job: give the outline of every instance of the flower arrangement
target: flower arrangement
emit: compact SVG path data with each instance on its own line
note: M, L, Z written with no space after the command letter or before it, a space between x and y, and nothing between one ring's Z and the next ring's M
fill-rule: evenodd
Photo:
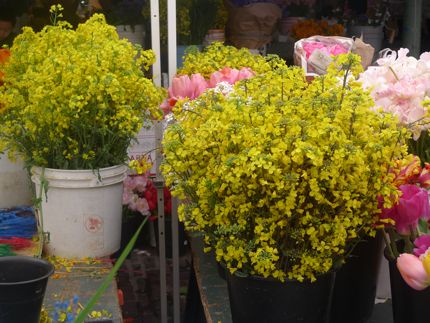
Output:
M226 67L239 70L244 67L247 67L257 74L264 73L285 65L285 61L275 55L269 55L264 57L259 55L253 55L247 48L238 49L232 46L225 46L218 42L214 42L202 51L198 51L196 48L188 50L182 68L178 70L178 75L190 75L199 73L206 79L210 78L211 74L220 70Z
M414 156L412 158L400 161L390 170L390 174L393 179L393 183L398 187L398 193L392 196L393 201L392 206L388 208L384 208L381 202L382 213L380 215L381 226L388 234L384 236L386 240L386 256L391 260L397 260L397 266L406 283L411 287L417 290L423 290L430 285L430 257L428 251L430 247L430 230L428 222L430 218L430 210L428 190L430 186L430 165L426 163L423 168L418 157Z
M408 55L409 50L403 48L396 52L387 52L385 56L376 61L378 66L371 66L360 76L360 80L365 88L371 91L371 95L375 102L375 109L381 109L385 112L391 113L397 116L399 123L413 134L413 140L409 140L409 148L411 153L419 156L422 161L430 161L430 139L428 133L430 126L428 115L428 105L427 101L430 93L430 84L428 80L430 75L430 53L424 53L417 59Z
M331 270L342 261L352 244L364 234L371 234L378 215L377 195L390 207L391 196L397 189L385 175L395 159L401 159L407 150L397 140L401 132L394 117L389 114L378 114L371 111L372 99L355 79L361 69L358 56L352 55L338 55L326 74L307 83L303 70L295 67L284 67L238 82L226 96L209 89L197 99L186 103L183 109L175 109L174 113L179 121L167 128L163 141L165 158L161 168L173 194L187 202L179 207L179 216L188 230L202 232L208 248L214 249L218 261L224 262L230 271L279 279L314 280L320 275Z
M291 32L291 36L296 39L308 38L315 35L328 36L342 36L344 33L344 29L343 25L339 24L330 24L325 20L321 20L308 19L299 21L292 26Z
M99 14L94 15L85 23L72 30L67 22L56 22L59 7L55 7L52 12L54 25L45 27L41 32L36 33L30 28L24 28L11 47L11 58L0 69L4 74L4 85L0 89L0 144L10 152L21 156L27 164L60 169L93 169L122 164L128 159L127 148L145 121L161 116L159 105L162 100L163 92L155 87L150 79L146 78L144 73L154 61L154 54L150 51L144 51L125 40L120 40L114 27L107 25L103 16Z

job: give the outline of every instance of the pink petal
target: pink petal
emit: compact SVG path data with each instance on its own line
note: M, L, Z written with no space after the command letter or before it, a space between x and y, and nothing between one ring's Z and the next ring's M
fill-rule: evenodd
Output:
M402 277L409 286L414 289L418 290L422 290L426 288L429 284L429 278L420 259L414 255L408 254L401 254L397 260L397 267Z

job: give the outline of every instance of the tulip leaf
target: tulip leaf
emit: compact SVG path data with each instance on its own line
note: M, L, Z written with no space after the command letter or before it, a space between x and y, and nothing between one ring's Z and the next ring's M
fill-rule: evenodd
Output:
M86 305L79 314L74 322L75 323L83 323L94 306L104 292L108 287L111 282L115 276L117 272L127 257L132 250L137 239L143 227L148 219L148 215L142 222L136 232L130 240L106 278L104 280L93 296L90 299Z
M428 229L428 224L427 220L420 218L418 224L418 229L421 234L429 234L430 232L429 227Z

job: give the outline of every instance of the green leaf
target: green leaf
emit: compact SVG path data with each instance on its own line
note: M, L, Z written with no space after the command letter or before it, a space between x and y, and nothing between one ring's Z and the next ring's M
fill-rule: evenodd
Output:
M428 222L424 219L421 218L420 220L419 218L418 229L421 234L429 234L430 232L428 226Z
M142 222L136 232L130 240L106 278L96 292L90 299L86 305L83 309L79 314L74 322L75 323L83 323L94 306L104 292L108 287L126 258L132 250L137 239L144 225L147 222L148 218L147 216Z

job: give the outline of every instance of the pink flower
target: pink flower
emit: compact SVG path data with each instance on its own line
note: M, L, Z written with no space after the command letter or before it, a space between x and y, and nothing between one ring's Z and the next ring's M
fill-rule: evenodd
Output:
M173 108L178 100L186 98L193 100L199 96L208 88L208 84L204 78L201 74L192 74L191 78L187 75L181 75L173 77L172 83L168 90L169 97L160 106L164 113L165 114L169 113Z
M343 54L348 52L348 50L341 45L340 44L336 44L332 45L323 43L323 42L314 41L310 41L303 44L303 48L306 54L306 59L310 59L309 58L313 52L317 49L328 55L336 55Z
M414 248L413 253L418 257L426 253L426 252L430 246L430 234L426 234L428 235L423 235L414 240L414 244L416 248Z
M417 227L419 218L429 219L430 215L429 200L427 191L415 185L406 184L399 187L402 194L399 199L398 203L389 209L383 209L381 215L380 214L381 219L393 219L395 222L395 229L401 234L409 234L411 229L415 229Z
M139 212L143 215L147 215L150 213L148 201L144 198L138 198L135 203L134 206L134 210Z
M230 84L234 84L238 81L244 79L249 78L255 75L253 71L251 69L244 67L239 70L235 69L232 69L228 67L224 67L221 71L217 71L211 74L209 82L209 87L212 88L216 87L217 84L221 82L227 82Z
M417 257L411 254L404 253L399 256L397 260L397 267L402 277L409 286L414 289L419 290L423 290L430 285L430 280L424 267L420 259Z
M418 60L412 56L408 56L409 50L402 48L397 52L393 51L389 51L381 58L376 61L379 66L371 67L360 75L360 80L363 84L364 88L371 90L371 94L375 102L375 109L381 108L386 112L392 113L398 117L400 124L410 126L412 131L414 140L418 139L422 131L426 130L430 127L427 121L427 111L423 106L422 102L426 99L430 92L430 53L423 53ZM422 121L417 123L418 119Z

